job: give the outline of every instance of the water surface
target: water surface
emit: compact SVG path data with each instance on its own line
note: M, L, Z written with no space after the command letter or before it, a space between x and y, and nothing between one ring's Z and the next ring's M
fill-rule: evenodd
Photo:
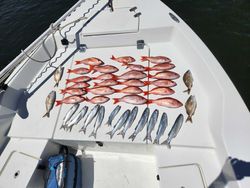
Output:
M211 0L207 1L203 0L165 0L164 2L171 8L193 29L209 48L218 60L233 82L249 108L250 108L250 20L250 0ZM50 23L54 22L62 15L73 5L78 1L76 0L38 0L34 1L22 0L0 0L0 69L2 69L14 58L19 54L21 49L24 49L49 27Z

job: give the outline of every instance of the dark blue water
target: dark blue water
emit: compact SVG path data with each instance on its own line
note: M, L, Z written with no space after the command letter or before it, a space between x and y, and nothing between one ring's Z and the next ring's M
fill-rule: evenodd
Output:
M165 0L165 3L171 8L194 30L210 49L221 64L237 88L249 109L250 107L250 20L250 0L211 0L207 1L203 0ZM0 0L0 69L4 68L12 59L19 54L21 49L24 49L40 35L43 31L49 27L50 23L54 22L66 11L78 1L76 0L38 0L34 1L24 0Z

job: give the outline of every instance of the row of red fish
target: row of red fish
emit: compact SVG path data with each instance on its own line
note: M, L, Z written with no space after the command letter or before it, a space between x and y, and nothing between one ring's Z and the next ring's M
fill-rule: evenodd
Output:
M141 96L137 95L126 95L126 96L119 98L114 98L114 104L118 103L119 102L124 102L130 104L136 105L151 104L156 104L160 106L171 108L177 108L183 106L183 104L179 101L175 99L170 97L166 97L153 100L147 99ZM90 102L94 104L101 104L105 103L110 100L108 97L104 96L98 96L91 98L93 99L89 99L86 97L81 96L77 95L73 95L75 96L70 96L65 98L60 101L56 101L56 106L63 104L70 104L79 103L85 101Z

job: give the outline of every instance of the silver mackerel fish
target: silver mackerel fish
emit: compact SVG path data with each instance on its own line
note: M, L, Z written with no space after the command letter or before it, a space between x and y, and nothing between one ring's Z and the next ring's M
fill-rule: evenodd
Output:
M139 132L141 132L147 123L148 121L150 111L148 107L147 107L142 114L142 115L136 127L135 128L135 129L133 133L129 138L130 140L131 138L133 142L135 138Z
M157 122L159 114L159 112L156 108L156 110L153 111L155 112L153 112L147 125L147 130L145 138L144 137L143 141L147 140L145 141L150 140L152 142L151 134L154 129L155 126Z
M97 132L100 127L102 124L104 118L105 110L104 106L101 106L99 111L98 112L95 124L94 123L94 128L92 132L89 136L89 137L94 136L92 137L96 138Z
M108 119L107 123L105 124L108 126L112 126L112 122L115 117L119 112L121 108L121 106L119 105L117 106L116 106L109 116Z
M122 128L126 122L129 116L130 112L130 110L126 110L122 115L115 125L114 124L113 130L107 133L109 135L110 135L111 140L112 138L116 132Z
M62 128L65 129L66 128L68 123L72 117L79 107L80 106L78 102L77 104L74 104L68 111L64 117L63 120L62 126L59 128L62 129Z
M88 110L88 107L86 106L84 106L74 118L70 121L66 127L66 131L67 130L71 131L74 125L77 125L81 120L82 119L83 119L86 114Z
M168 124L168 118L166 113L164 112L162 115L159 126L157 131L155 141L154 139L154 144L159 144L160 137L164 134L165 131Z

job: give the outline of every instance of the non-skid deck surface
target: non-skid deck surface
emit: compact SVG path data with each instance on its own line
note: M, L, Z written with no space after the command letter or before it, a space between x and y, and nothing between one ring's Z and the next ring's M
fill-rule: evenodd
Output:
M177 86L173 88L176 93L170 97L180 100L184 105L189 96L188 94L183 92L186 88L182 80L183 74L189 69L192 71L192 62L187 62L185 59L171 43L157 43L149 44L149 50L147 46L142 50L137 50L136 46L126 47L92 49L88 49L85 53L77 53L74 58L74 60L78 60L93 56L102 59L107 64L115 65L120 71L115 74L119 75L128 70L120 66L120 64L109 59L113 55L117 57L122 56L129 55L137 59L136 64L142 64L146 66L147 63L140 62L140 56L150 54L152 56L161 55L166 56L171 58L176 66L173 70L181 75L181 79L175 80L177 82ZM207 98L206 94L202 91L202 86L199 82L195 72L192 72L195 79L194 86L191 94L195 95L198 102L198 106L195 115L193 119L194 123L184 123L184 124L176 139L173 140L172 144L177 145L182 145L206 147L213 147L213 141L210 134L208 119L208 106L206 98ZM105 108L105 115L103 124L97 133L97 138L89 137L89 136L93 129L94 121L88 126L86 135L79 131L83 124L84 119L80 121L78 125L74 126L71 132L67 132L60 128L64 117L67 112L72 105L62 105L59 115L53 139L63 140L88 141L94 140L112 142L120 142L133 143L128 138L133 132L146 106L146 105L139 106L139 111L136 119L131 128L128 130L124 139L116 133L112 140L106 133L113 129L104 125L107 121L109 115L116 105L113 104L112 98L119 98L125 94L114 94L109 96L111 100L103 105ZM177 116L181 113L183 114L185 118L187 117L184 106L176 109L172 109L151 104L149 105L150 111L150 116L155 109L160 110L158 121L152 134L152 139L155 138L156 133L162 113L165 112L168 114L168 126L164 134L160 139L160 143L166 140L168 132L169 132ZM122 107L119 113L113 121L113 126L125 110L132 109L134 105L123 103L117 103L122 106ZM137 136L134 141L134 143L145 143L143 140L146 134L146 126ZM83 101L78 109L80 109L86 104L90 109L95 105ZM150 95L149 99L160 98L159 96ZM114 88L119 89L126 86L117 86ZM75 65L70 68L82 67L79 65ZM143 91L147 91L148 87L143 87ZM88 98L92 98L92 94L87 94ZM77 76L71 75L69 77L75 77ZM95 73L94 76L99 74ZM151 85L149 89L152 89Z

